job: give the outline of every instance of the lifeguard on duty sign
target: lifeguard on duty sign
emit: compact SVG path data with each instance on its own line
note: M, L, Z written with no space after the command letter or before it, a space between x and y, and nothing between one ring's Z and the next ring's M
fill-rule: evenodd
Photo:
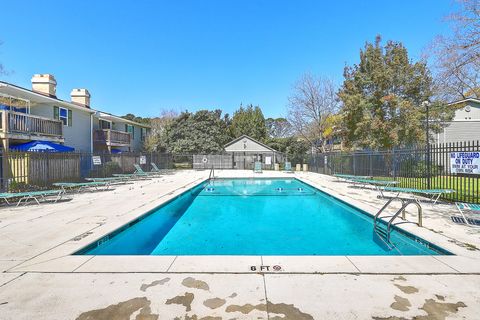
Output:
M480 152L451 152L450 155L450 165L451 173L462 174L480 174Z

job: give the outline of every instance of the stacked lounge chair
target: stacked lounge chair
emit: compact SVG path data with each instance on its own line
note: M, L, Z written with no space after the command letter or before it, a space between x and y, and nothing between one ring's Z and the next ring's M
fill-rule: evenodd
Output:
M285 162L284 168L284 172L289 173L293 173L292 166L291 167L291 162Z
M157 172L163 174L167 174L172 173L175 171L172 169L162 169L158 168L158 166L154 163L152 162L151 164L152 168L151 172Z
M138 164L134 164L135 170L134 174L138 174L152 176L157 176L161 173L153 170L149 172L145 172Z
M257 160L254 164L254 173L260 173L264 172L262 170L262 163L258 161Z

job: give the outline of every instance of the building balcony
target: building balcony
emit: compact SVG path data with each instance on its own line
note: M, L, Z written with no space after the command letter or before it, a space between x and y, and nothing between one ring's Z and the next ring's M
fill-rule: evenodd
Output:
M108 129L98 129L94 131L94 142L97 144L101 144L109 146L130 146L131 140L130 133Z
M63 123L59 120L52 119L35 115L5 110L0 110L0 136L4 139L29 140L44 140L58 142L64 142L63 131Z

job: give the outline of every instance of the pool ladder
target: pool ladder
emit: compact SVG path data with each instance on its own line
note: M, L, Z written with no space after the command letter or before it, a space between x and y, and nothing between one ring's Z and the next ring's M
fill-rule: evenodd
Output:
M215 179L214 178L214 173L215 175L214 168L212 165L209 175L209 180Z
M391 244L390 241L390 235L392 227L393 222L401 213L402 215L401 219L405 221L399 223L407 223L410 221L406 221L405 212L406 208L412 204L416 206L418 210L418 220L417 225L421 227L423 218L423 210L420 204L416 200L412 199L404 199L397 196L390 198L382 208L377 213L374 218L374 232L387 243L387 245ZM396 213L392 215L380 216L385 210L394 200L399 200L402 204L400 209ZM387 223L385 229L385 224L377 221L381 218L390 218Z

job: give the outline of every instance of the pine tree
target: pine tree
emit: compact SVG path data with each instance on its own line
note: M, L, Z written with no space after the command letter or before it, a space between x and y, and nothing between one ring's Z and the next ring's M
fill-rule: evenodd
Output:
M360 53L360 63L351 67L346 67L344 71L344 83L338 95L343 102L342 115L342 128L347 145L372 149L389 148L410 145L425 142L425 109L421 102L430 100L433 95L432 77L424 61L412 63L409 59L407 49L399 42L388 41L386 45L382 47L379 35L374 44L368 43ZM444 120L452 119L453 113L447 110L446 105L440 102L433 102L430 121L433 132L440 130L439 119Z
M267 131L266 122L263 114L259 106L253 107L253 105L250 105L245 108L242 106L235 112L232 118L231 127L230 126L232 135L236 138L242 135L247 135L257 140L264 141L267 135Z

